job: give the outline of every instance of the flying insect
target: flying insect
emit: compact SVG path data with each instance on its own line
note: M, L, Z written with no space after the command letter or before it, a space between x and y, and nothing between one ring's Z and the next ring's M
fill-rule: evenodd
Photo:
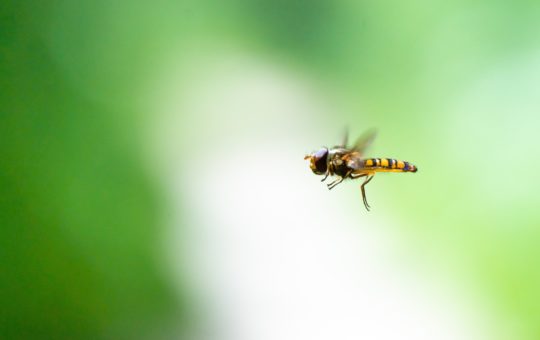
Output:
M364 158L364 153L376 136L375 130L370 130L358 138L352 146L347 147L348 137L346 133L342 144L331 148L324 147L304 157L305 160L309 160L311 170L317 175L325 175L321 181L325 181L330 176L335 176L338 178L327 185L329 190L334 188L348 178L352 179L365 178L361 186L361 190L364 204L367 210L370 211L370 206L367 201L365 190L365 186L371 181L376 173L381 172L410 172L415 173L419 169L414 165L405 161L388 158Z

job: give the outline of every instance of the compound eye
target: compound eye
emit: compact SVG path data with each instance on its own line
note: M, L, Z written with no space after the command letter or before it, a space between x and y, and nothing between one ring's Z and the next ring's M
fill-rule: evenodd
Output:
M314 154L314 159L315 169L317 173L322 174L326 173L327 169L327 163L328 149L321 149Z

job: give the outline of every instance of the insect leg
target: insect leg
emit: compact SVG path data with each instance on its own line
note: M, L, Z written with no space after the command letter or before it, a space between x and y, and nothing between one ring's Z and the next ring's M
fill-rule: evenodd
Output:
M351 172L348 172L344 175L346 176L341 177L333 182L329 184L328 185L328 189L330 190L342 182L343 182L343 180L350 176Z
M365 185L371 181L371 180L374 176L372 175L370 176L368 176L361 186L362 195L363 197L363 201L365 206L368 211L370 210L370 207L367 201L367 199L365 191Z
M327 178L329 176L329 172L327 171L324 177L321 181L322 182L324 182Z
M341 177L328 184L327 185L329 190L330 190L342 182L344 179L345 178Z

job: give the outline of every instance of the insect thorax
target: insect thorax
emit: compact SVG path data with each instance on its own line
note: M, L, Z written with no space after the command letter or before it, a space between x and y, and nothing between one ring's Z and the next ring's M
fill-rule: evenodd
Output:
M329 165L328 169L332 175L336 175L341 177L345 177L349 173L350 169L346 163L342 158L346 153L348 151L344 149L333 149L330 151L329 160L328 158Z

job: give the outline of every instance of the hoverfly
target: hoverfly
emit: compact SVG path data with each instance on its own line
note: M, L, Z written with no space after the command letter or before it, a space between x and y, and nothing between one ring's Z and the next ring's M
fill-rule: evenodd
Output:
M329 190L333 188L348 178L355 179L365 177L365 179L361 186L363 202L368 212L370 207L367 201L365 190L365 186L369 183L377 172L417 172L417 167L405 161L387 158L363 158L364 152L373 140L376 134L374 130L370 130L360 137L351 147L347 147L347 133L342 144L329 149L325 147L304 157L305 160L310 159L310 167L313 172L318 175L325 175L321 181L325 181L329 175L336 175L338 178L327 185Z

